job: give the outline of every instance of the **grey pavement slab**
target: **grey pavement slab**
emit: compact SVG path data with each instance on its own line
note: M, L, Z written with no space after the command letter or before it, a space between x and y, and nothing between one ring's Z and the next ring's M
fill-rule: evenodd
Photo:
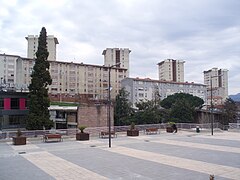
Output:
M64 139L64 142L43 143L40 139L29 141L26 146L14 146L9 142L0 142L0 179L8 180L15 179L21 180L30 179L97 179L178 179L197 179L201 180L209 179L209 174L214 174L216 179L240 179L240 145L240 133L218 133L212 137L207 134L198 134L181 131L176 134L161 133L156 135L146 135L142 134L138 137L126 137L123 133L116 138L112 139L112 148L108 148L108 139L103 139L92 137L90 141L79 142L72 138ZM211 149L211 145L215 145L219 148L222 148L222 151ZM235 148L236 152L229 152L226 147L230 147ZM191 143L195 143L199 144L200 148L191 147ZM174 145L165 143L172 141L175 143ZM182 146L185 142L186 146Z

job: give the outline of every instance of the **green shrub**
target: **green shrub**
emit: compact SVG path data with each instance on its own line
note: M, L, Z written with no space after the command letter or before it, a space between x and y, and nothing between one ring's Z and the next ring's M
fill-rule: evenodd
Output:
M81 133L84 133L84 128L85 130L86 126L79 126L79 129Z
M168 122L168 125L171 126L176 123L174 122Z
M18 129L16 134L18 138L19 137L22 136L22 133L20 129Z
M130 130L134 130L135 128L135 123L133 121L130 126Z

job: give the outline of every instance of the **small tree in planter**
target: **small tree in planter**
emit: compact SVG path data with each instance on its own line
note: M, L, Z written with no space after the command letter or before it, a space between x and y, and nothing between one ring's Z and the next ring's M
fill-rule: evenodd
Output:
M168 122L166 128L166 132L171 133L175 132L173 131L176 130L176 126L175 122Z
M139 130L135 128L135 124L132 122L130 126L130 130L127 130L127 136L139 136Z
M76 140L82 141L87 140L89 140L89 133L85 133L84 130L86 127L87 126L80 126L79 128L80 132L76 133Z
M17 135L12 137L13 139L13 145L26 145L26 137L24 136L23 135L20 129L19 128L16 134Z

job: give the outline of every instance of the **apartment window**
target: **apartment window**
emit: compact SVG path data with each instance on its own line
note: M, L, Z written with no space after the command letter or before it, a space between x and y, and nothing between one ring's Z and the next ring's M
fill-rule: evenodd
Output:
M8 79L8 83L13 83L14 81L14 79Z
M88 77L93 77L93 73L88 73Z
M139 93L139 97L144 97L144 93Z
M51 88L51 91L57 91L57 88Z
M17 98L11 98L11 109L19 109L19 99Z
M10 65L9 63L8 68L9 69L14 69L14 65Z
M70 76L71 75L75 75L75 71L71 71L73 70L69 71Z
M16 116L11 116L10 114L9 119L9 125L14 125L12 126L16 125L20 125L20 117Z
M65 112L60 111L56 111L56 118L65 118Z
M4 99L2 98L0 98L0 109L4 109Z
M28 109L29 107L29 99L26 99L25 104L25 108Z

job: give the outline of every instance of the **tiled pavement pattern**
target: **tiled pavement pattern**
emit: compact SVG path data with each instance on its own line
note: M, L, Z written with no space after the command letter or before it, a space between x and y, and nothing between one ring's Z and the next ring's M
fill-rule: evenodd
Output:
M181 131L176 134L170 134L162 132L156 135L141 135L138 137L128 137L121 135L116 138L112 139L112 148L108 148L108 139L103 139L93 138L89 141L76 141L73 139L67 139L62 142L44 143L41 141L35 141L29 140L26 146L13 146L11 142L0 142L0 180L51 179L142 179L179 179L200 180L209 179L209 174L214 174L215 179L233 179L240 180L240 133L221 132L215 133L213 137L208 134L198 133L200 134Z

